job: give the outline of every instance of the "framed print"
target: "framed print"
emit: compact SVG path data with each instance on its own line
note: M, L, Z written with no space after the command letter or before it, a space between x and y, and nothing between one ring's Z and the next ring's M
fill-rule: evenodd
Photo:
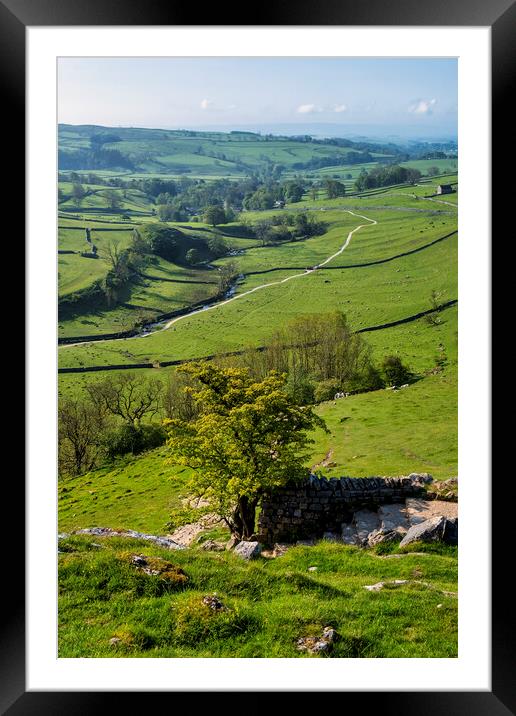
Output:
M337 691L394 713L514 713L513 648L507 639L503 557L491 544L505 544L511 485L499 489L491 469L491 219L503 222L509 183L490 188L508 161L509 116L505 109L513 72L514 5L507 1L487 5L378 3L301 6L264 10L258 24L222 21L208 8L201 26L190 12L160 4L4 1L0 2L2 73L16 157L8 167L13 212L26 217L27 335L27 483L10 486L10 504L26 507L26 585L15 579L2 633L2 707L8 714L94 710L110 692L136 692ZM22 202L22 145L25 149L26 211Z

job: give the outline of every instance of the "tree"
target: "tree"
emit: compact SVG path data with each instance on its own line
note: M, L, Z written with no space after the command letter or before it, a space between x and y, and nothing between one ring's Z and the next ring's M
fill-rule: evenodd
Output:
M105 248L103 258L110 264L112 273L116 279L123 282L127 279L128 275L127 252L120 247L120 242L116 241L110 241Z
M301 201L305 190L304 186L301 182L293 181L285 184L285 197L288 202L295 203Z
M196 264L198 263L200 259L200 255L198 250L194 248L190 248L186 253L186 262L191 265Z
M432 312L426 315L425 318L426 322L432 325L439 325L441 321L439 314L442 308L441 301L441 292L439 292L434 289L431 292L429 300Z
M104 196L107 202L107 205L113 210L120 208L121 202L120 195L114 189L109 189L104 192Z
M230 260L225 263L219 268L217 277L218 283L219 293L222 294L226 293L231 287L232 283L239 274L239 268L237 262Z
M383 372L387 383L392 386L398 386L406 383L410 381L412 377L412 374L408 367L403 364L401 358L395 355L389 355L384 358L382 365Z
M163 222L174 221L178 214L177 209L175 209L173 205L169 204L159 204L156 210L159 220Z
M81 402L75 399L60 399L58 413L58 431L59 441L58 460L60 472L75 475L79 474L93 468L100 448L102 430L104 426L104 418L91 402Z
M191 423L180 419L165 420L169 438L166 443L170 453L170 462L191 467L196 473L192 486L194 493L208 497L215 511L221 514L235 536L243 540L251 538L255 529L256 510L260 502L276 488L308 475L310 471L304 465L308 455L305 448L312 442L305 432L317 426L326 427L309 406L297 406L285 391L285 377L275 373L270 374L262 380L255 382L245 370L232 368L222 369L208 363L182 365L178 370L186 372L196 380L197 387L190 390L201 412Z
M86 193L81 183L74 183L72 187L72 198L77 207L81 205Z
M272 228L272 224L271 219L262 219L253 224L253 230L256 238L261 242L262 246L266 246L271 238Z
M225 255L228 251L228 246L226 242L219 236L210 236L207 241L207 244L210 251L215 257L220 257Z
M161 407L161 398L163 390L163 384L157 379L148 379L142 376L138 376L132 373L123 373L86 386L87 391L93 404L100 413L119 417L129 426L138 429L143 418L150 418L156 415Z
M338 181L331 179L326 179L324 182L324 187L327 193L327 197L330 199L341 197L345 195L346 190L344 184Z
M204 215L205 221L214 227L220 224L226 223L226 215L224 210L222 207L214 205L206 208Z

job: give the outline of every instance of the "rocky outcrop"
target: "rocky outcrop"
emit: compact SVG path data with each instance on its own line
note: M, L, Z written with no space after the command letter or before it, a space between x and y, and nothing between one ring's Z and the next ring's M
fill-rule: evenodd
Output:
M297 640L296 645L298 650L314 654L321 653L326 653L330 651L337 637L337 633L335 629L329 626L324 628L321 636L312 636L302 637Z
M100 537L126 537L144 540L151 542L161 547L173 550L184 549L184 547L168 537L152 535L131 530L120 531L109 528L95 527L77 530L74 534L79 534L94 535Z
M414 542L429 542L442 541L451 544L457 544L458 538L458 518L449 519L443 515L436 515L424 521L413 525L399 544L401 548Z
M190 546L198 536L211 527L217 524L221 521L221 517L214 513L207 513L200 518L197 522L186 524L176 529L170 536L173 541L186 547Z

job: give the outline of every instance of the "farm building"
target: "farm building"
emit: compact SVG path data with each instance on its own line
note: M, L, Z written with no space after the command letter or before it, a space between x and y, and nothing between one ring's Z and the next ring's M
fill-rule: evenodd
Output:
M285 203L283 200L279 200L274 202L274 208L283 208L285 207Z
M448 184L444 184L442 185L438 185L437 188L436 193L439 194L449 194L453 192L452 186Z

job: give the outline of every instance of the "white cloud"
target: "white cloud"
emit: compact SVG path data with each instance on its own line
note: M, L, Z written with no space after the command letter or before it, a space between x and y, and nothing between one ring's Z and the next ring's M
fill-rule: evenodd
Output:
M301 114L309 114L314 113L321 112L324 110L321 108L314 104L303 104L298 107L296 111Z
M347 110L347 106L345 104L341 104L339 105L335 105L333 109L334 112L339 113L344 112Z
M415 114L432 114L433 108L437 101L435 98L429 100L421 99L416 101L410 106L408 111Z
M205 98L205 99L202 100L200 104L201 109L206 110L213 106L213 102L210 100Z

